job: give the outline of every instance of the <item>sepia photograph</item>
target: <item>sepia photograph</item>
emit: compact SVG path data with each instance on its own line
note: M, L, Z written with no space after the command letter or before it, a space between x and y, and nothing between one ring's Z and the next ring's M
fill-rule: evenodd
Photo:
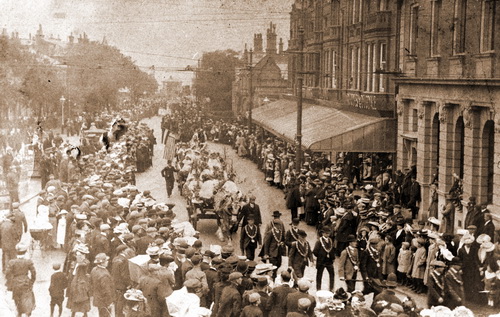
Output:
M0 300L0 317L492 317L500 317L500 0L0 0Z

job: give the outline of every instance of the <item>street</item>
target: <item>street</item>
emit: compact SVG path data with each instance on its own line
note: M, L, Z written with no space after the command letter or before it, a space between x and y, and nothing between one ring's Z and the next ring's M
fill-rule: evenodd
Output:
M257 199L256 203L260 205L264 226L272 220L272 211L278 210L283 213L281 218L287 228L291 220L289 211L285 208L285 204L283 191L268 185L265 181L262 173L253 162L239 157L230 146L216 143L209 143L209 150L225 154L228 161L232 165L237 176L236 183L243 193L256 195ZM150 190L153 197L158 200L176 204L174 210L177 221L187 221L186 202L184 198L180 196L176 185L171 199L167 199L165 183L160 173L166 162L163 158L164 147L161 143L160 117L154 117L143 121L155 130L155 136L158 143L155 147L153 166L143 173L137 174L136 182L140 190ZM53 263L63 263L65 255L62 251L47 251L41 252L36 248L31 255L37 269L37 280L34 286L34 290L37 304L32 316L37 317L49 316L50 312L49 307L50 299L48 292ZM198 228L204 249L221 244L215 234L217 227L216 220L201 220L198 224ZM10 295L5 288L5 280L3 274L0 278L0 292L9 296L3 296L0 302L0 316L5 317L14 316L15 307ZM426 305L426 295L418 295L405 288L399 288L398 296L403 297L407 294L416 300L417 304L422 307ZM308 233L307 239L312 248L317 238L315 227L308 226L301 222L299 227ZM22 206L28 220L34 218L36 199L32 199ZM25 197L30 197L40 189L40 181L36 179L29 183L28 191L22 192ZM312 267L307 267L304 276L314 282L316 275L316 269ZM238 255L239 253L239 234L235 234L231 242ZM336 274L335 279L335 288L345 287ZM31 238L28 233L23 235L23 243L31 243ZM328 273L324 272L323 283L325 289L328 284ZM97 310L93 308L88 316L97 316ZM66 317L71 315L69 310L65 309L62 316ZM283 258L283 269L288 264L287 259ZM313 286L310 291L311 295L317 291ZM361 282L356 286L361 288Z

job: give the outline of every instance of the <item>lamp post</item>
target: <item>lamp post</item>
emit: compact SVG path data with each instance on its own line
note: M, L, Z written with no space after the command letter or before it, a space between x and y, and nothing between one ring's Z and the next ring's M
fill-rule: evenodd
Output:
M61 96L60 100L61 104L61 133L63 133L64 123L64 103L66 100L64 96Z
M254 50L250 49L249 61L248 65L249 77L249 102L248 123L248 128L250 133L252 133L252 118L253 98L253 71L252 73L253 64L252 66L253 60L253 51Z
M303 52L304 30L302 26L299 29L299 49L297 73L297 119L296 142L296 169L299 171L303 163L302 158L303 154L302 147L302 110L303 95L302 91L303 87Z

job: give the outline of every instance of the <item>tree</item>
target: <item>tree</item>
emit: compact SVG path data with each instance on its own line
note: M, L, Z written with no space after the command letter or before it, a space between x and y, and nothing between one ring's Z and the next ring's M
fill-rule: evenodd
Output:
M210 109L213 111L230 111L232 99L232 84L235 79L235 71L242 63L237 52L231 50L227 50L208 52L204 53L201 60L201 65L197 72L197 75L194 81L194 86L197 96L201 100L206 100L208 97L210 101Z

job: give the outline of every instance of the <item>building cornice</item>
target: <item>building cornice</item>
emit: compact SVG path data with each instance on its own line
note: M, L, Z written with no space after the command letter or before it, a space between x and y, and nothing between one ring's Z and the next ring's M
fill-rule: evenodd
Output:
M409 78L401 77L391 78L397 84L420 85L435 85L462 86L500 86L500 78L486 78L482 79L474 78L459 78L455 79L447 78L417 78L413 77Z

